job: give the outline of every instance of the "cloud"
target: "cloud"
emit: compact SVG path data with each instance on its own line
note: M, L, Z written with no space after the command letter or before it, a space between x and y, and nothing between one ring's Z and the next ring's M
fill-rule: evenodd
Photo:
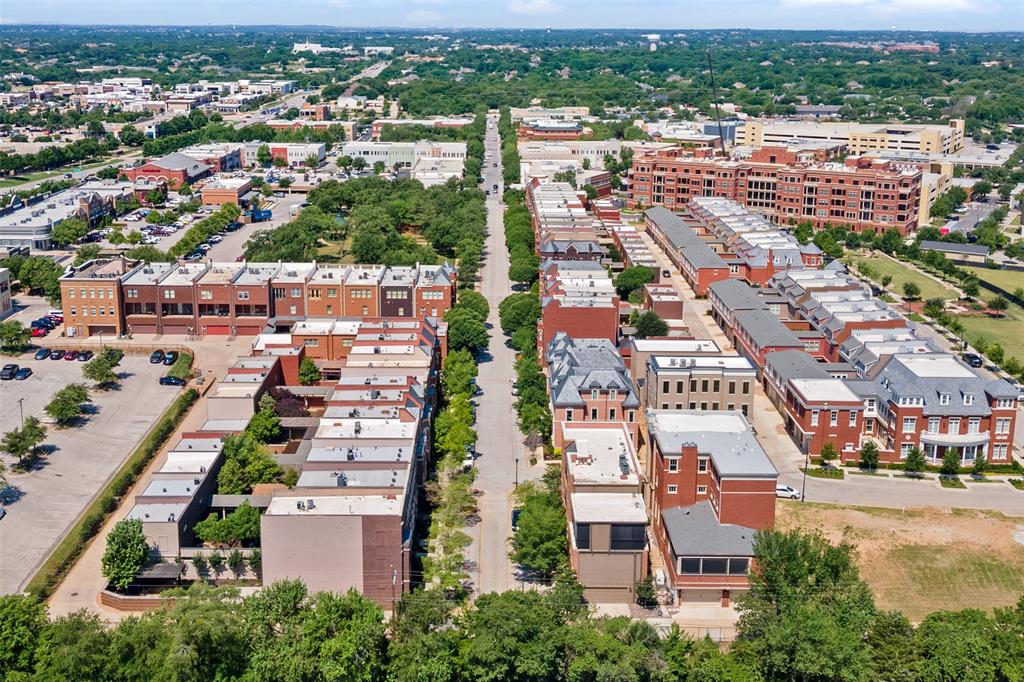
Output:
M434 25L438 23L440 19L440 15L436 12L429 10L415 10L405 14L405 20L408 25L413 26L419 26Z
M560 13L563 9L552 0L511 0L508 4L508 8L509 12L519 15L547 15Z

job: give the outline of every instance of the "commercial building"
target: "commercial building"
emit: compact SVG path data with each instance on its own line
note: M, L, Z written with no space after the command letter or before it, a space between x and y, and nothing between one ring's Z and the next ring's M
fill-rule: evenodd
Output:
M118 275L103 278L108 285L100 295L86 297L91 312L94 301L104 300L102 323L95 319L82 323L76 333L88 336L92 327L115 325L118 333L189 335L256 335L268 328L289 327L299 320L321 317L379 317L392 315L405 318L442 317L454 303L457 278L454 268L448 265L393 269L382 266L319 266L314 263L146 263L120 267ZM76 318L84 297L71 292L62 295L67 324ZM82 290L81 279L94 276L82 274L84 267L61 278L62 286ZM120 261L97 261L84 272L112 273L118 268L106 269L104 265ZM395 284L412 281L412 287Z
M434 160L464 162L466 157L466 144L461 142L434 142L430 141L398 142L352 141L344 143L341 148L341 155L357 158L363 158L371 166L378 162L383 162L388 169L395 167L414 167L419 160L425 158Z
M228 175L218 175L204 182L200 190L201 200L204 205L220 206L226 204L232 204L236 206L242 206L247 205L253 196L251 179L247 176L239 177Z
M47 250L52 248L51 234L54 227L69 219L81 219L94 226L100 223L104 217L115 213L117 202L132 199L133 183L115 182L92 182L51 194L40 194L25 200L16 195L12 195L7 205L0 210L0 246L9 248L26 247L31 250Z
M522 139L533 140L578 140L588 131L578 122L559 120L543 120L522 121L517 130L517 136Z
M120 284L121 278L129 276L138 270L138 266L123 259L89 261L59 277L65 329L69 336L89 336L105 334L113 338L121 336L125 330L121 311L123 302Z
M641 491L639 466L631 436L622 424L603 422L578 423L562 422L555 425L563 446L562 493L568 524L570 563L589 601L629 603L635 601L635 584L648 575L648 518Z
M185 184L190 184L210 174L213 170L211 166L196 159L179 152L174 152L159 158L151 160L140 165L120 168L120 173L132 181L143 180L157 180L166 182L173 190Z
M11 289L10 270L6 268L0 268L0 320L4 319L13 312L13 303L11 293Z
M259 149L265 145L268 149L272 164L275 160L279 160L289 167L307 166L307 160L311 157L315 158L317 165L323 163L326 157L326 146L322 143L288 143L252 141L242 144L242 165L246 167L259 165Z
M459 128L472 124L475 120L473 116L459 116L455 117L435 117L423 119L400 118L376 119L371 126L371 138L378 141L385 126L419 126L443 128Z
M774 523L777 472L755 438L745 417L738 412L648 410L646 415L651 526L665 567L663 576L656 575L656 581L668 587L675 603L699 603L729 605L736 594L749 586L748 573L753 556L753 542L756 531L771 528Z
M837 142L845 144L850 152L856 154L877 151L953 154L961 150L964 144L965 122L961 119L951 119L947 125L885 124L795 121L760 119L748 119L745 124L736 131L736 143L759 147L785 144L795 139L811 141Z
M646 361L646 372L639 395L644 408L685 410L740 411L745 417L751 413L755 385L757 380L757 369L749 359L740 355L710 354L687 356L670 356L652 355Z
M630 173L630 204L634 206L664 205L670 209L679 209L694 197L718 197L732 200L781 223L809 221L818 229L827 225L847 225L855 231L881 232L894 227L904 234L917 230L921 198L922 170L871 157L849 157L844 164L811 162L787 154L785 148L761 149L752 160L723 160L703 154L696 156L688 150L677 147L652 151L635 158Z

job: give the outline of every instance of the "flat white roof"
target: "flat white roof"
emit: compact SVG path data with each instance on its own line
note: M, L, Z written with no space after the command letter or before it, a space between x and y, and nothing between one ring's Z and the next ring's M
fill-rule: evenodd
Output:
M178 451L173 451L168 453L165 463L156 473L203 473L209 470L220 455L218 451L197 452L193 451L182 452Z
M859 399L842 380L833 378L821 379L795 379L791 380L793 387L808 400L816 402L839 401L859 402Z
M611 484L633 486L639 485L636 460L630 439L624 428L582 427L563 427L563 433L566 441L573 441L573 445L568 447L575 452L569 458L570 471L577 483L590 484ZM625 475L621 466L621 456L625 456Z
M713 353L721 351L717 343L709 339L698 340L694 339L635 339L631 342L637 351L654 353L670 351L675 352L690 352Z
M367 439L410 439L415 437L417 426L416 422L403 422L396 419L322 419L313 438L322 439L362 438ZM357 433L357 424L359 428Z
M667 356L661 355L655 355L650 359L659 369L688 369L707 370L711 369L732 370L755 370L754 366L746 356L730 355Z
M574 520L579 523L646 523L648 519L642 496L636 493L584 493L571 494L571 502Z
M957 361L953 355L945 354L913 355L905 355L901 354L894 357L917 376L923 378L976 378L975 373Z
M153 504L140 504L134 505L126 518L134 520L140 520L145 523L150 522L167 522L171 520L169 517L173 514L175 519L180 519L181 515L187 507L187 503L155 503Z
M309 515L328 516L401 515L404 507L403 494L392 497L385 497L380 495L360 496L327 496L303 497L273 497L265 513L266 516L294 516ZM311 509L309 505L310 501L314 502Z

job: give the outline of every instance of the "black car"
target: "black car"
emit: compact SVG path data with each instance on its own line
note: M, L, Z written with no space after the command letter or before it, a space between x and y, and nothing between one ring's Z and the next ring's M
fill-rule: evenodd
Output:
M962 357L965 362L970 366L976 368L980 368L983 366L983 362L982 358L978 355L973 353L965 353Z
M33 373L32 369L28 367L20 367L14 375L14 379L20 381L25 380L30 377Z
M51 350L49 356L51 360L59 360L63 359L64 355L64 351L57 349L53 349L55 350Z
M163 360L165 356L164 352L161 350L156 350L152 352L149 360L151 364L160 364Z
M167 366L173 366L176 362L180 354L176 351L168 351L165 355L163 359L162 363Z
M12 380L19 369L19 366L16 364L5 364L0 371L0 380Z
M159 379L159 383L162 385L175 386L183 386L187 383L185 380L177 377L169 376L164 376Z
M94 355L92 351L87 350L79 352L77 359L78 361L85 362L91 359Z
M36 360L42 360L47 359L50 355L50 351L44 348L40 348L34 356Z

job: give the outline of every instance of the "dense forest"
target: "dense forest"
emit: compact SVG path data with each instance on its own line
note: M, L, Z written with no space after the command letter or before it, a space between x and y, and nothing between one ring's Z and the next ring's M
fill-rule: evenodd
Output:
M1024 677L1024 600L991 616L976 610L932 613L915 626L899 613L877 610L869 588L860 580L850 545L832 546L819 535L792 531L759 533L754 547L758 560L750 591L741 598L737 639L725 653L711 640L695 640L674 628L660 632L643 620L593 617L571 572L559 571L549 591L516 591L482 595L470 606L449 601L438 588L403 596L389 621L377 605L358 594L312 594L299 582L280 582L242 600L235 589L199 583L179 593L170 608L124 619L112 627L83 612L49 620L45 605L23 596L0 596L0 667L4 682L205 682L209 681L508 682L741 682L797 680L805 682L1011 681Z

